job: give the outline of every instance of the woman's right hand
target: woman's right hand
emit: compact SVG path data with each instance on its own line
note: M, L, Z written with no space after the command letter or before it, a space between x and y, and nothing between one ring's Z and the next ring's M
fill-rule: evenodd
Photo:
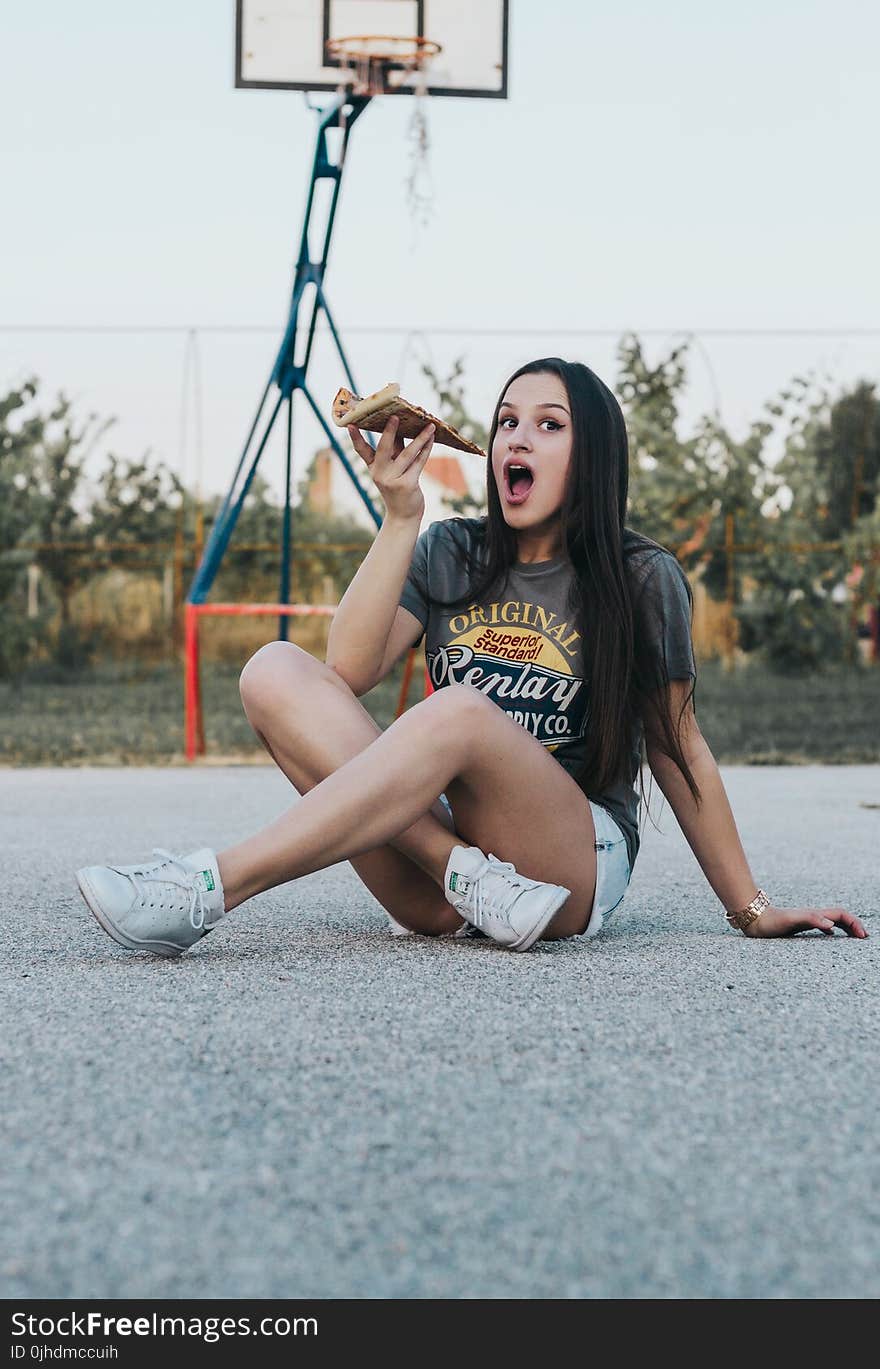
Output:
M435 426L429 423L407 446L398 435L399 420L392 416L386 424L375 450L370 445L358 428L348 425L348 432L355 450L368 466L372 478L384 501L388 518L398 521L421 521L425 510L425 500L419 484L420 476L432 449Z

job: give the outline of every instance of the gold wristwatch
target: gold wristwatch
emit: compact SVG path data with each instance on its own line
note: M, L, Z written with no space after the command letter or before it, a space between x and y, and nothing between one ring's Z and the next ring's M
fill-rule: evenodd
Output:
M744 931L749 927L760 917L765 908L770 905L770 900L767 894L759 888L757 895L745 908L737 911L729 911L725 914L727 920L732 927Z

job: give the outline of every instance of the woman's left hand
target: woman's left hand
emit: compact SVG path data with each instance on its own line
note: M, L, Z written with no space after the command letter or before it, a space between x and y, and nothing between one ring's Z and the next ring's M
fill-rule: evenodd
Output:
M770 904L743 934L750 937L779 937L793 935L797 932L818 929L833 937L835 926L839 926L849 937L864 938L869 934L858 917L844 909L837 907L819 909L801 908L794 909L778 908Z

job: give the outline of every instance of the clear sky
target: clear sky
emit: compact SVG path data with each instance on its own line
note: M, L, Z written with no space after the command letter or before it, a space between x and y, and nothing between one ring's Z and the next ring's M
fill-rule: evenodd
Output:
M878 132L880 8L863 0L750 0L722 7L695 0L618 0L614 5L560 0L511 0L510 99L504 102L444 98L430 103L435 217L415 238L404 200L410 99L374 100L353 131L326 286L361 391L397 379L414 402L431 403L418 358L429 355L441 369L464 354L471 407L485 418L507 373L532 356L553 353L584 360L613 384L615 337L623 329L672 331L646 340L653 357L683 330L705 331L692 360L691 414L716 402L736 433L792 374L823 367L841 382L877 374L880 337L718 338L718 329L880 329ZM286 311L314 143L315 117L299 93L234 90L234 0L156 0L139 5L109 0L24 0L5 7L0 105L4 207L0 222L0 384L37 373L50 393L63 387L87 410L120 417L112 445L131 458L149 449L193 477L193 430L181 449L182 333L92 335L2 332L9 324L265 325L266 333L200 335L206 489L225 490L272 361ZM345 376L323 343L311 380L326 407ZM304 413L296 420L300 470L318 442L318 427ZM279 484L278 451L268 454L264 474ZM380 335L356 330L379 326L401 331Z

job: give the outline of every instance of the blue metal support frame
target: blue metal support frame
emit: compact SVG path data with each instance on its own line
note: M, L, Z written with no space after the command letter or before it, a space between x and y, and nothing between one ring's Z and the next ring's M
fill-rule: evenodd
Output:
M282 524L282 558L279 603L290 603L290 567L293 418L294 393L301 390L378 529L382 516L365 489L308 387L307 374L319 311L324 312L351 390L358 391L325 295L324 280L349 136L352 126L370 101L368 96L344 95L319 113L319 126L292 294L289 316L278 353L244 446L231 485L215 521L186 599L195 605L206 602L270 434L283 403L287 402L285 503ZM309 240L317 182L323 178L335 181L319 261L311 261ZM296 357L300 307L308 285L316 287L304 352L299 362ZM271 388L276 387L278 394L239 491L239 483L251 452ZM343 128L338 160L333 162L328 153L327 130L336 127ZM279 615L279 639L288 638L288 615Z

